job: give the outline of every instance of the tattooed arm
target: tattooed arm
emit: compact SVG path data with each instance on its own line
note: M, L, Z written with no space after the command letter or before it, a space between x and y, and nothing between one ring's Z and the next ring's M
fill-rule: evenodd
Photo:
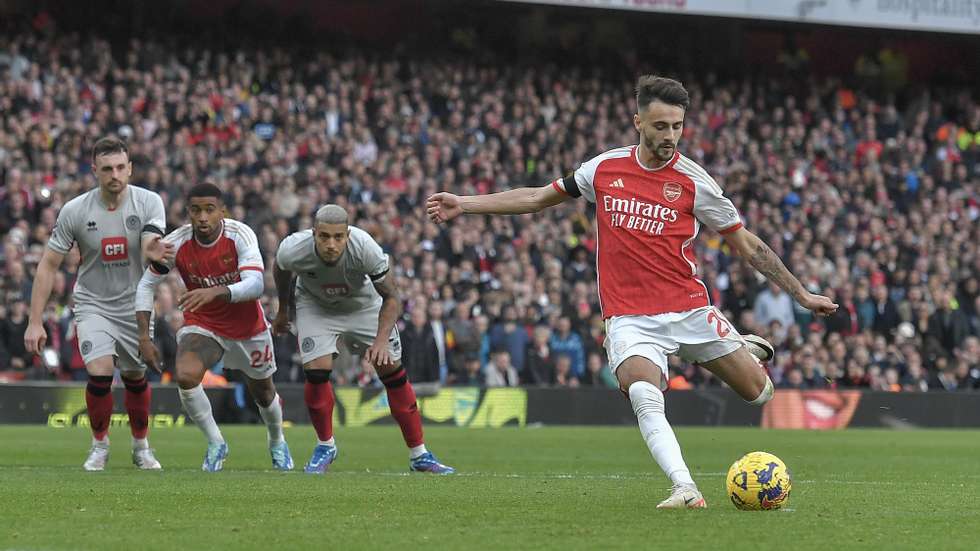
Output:
M724 238L729 246L736 251L769 280L776 284L785 291L801 305L819 315L829 315L836 311L839 306L826 297L813 294L807 291L800 282L786 267L780 259L768 245L750 231L741 228L729 234L724 234Z

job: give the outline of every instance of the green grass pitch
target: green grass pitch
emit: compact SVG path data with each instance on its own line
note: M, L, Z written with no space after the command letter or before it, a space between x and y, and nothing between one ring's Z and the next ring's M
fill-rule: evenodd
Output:
M262 426L224 426L231 453L221 474L201 473L204 438L194 427L154 430L150 436L164 472L139 472L130 464L128 431L123 427L112 428L113 451L105 473L86 473L80 468L90 439L87 430L18 426L0 426L0 549L473 549L796 549L905 548L980 549L980 431L845 431L834 432L766 431L757 429L681 428L677 430L686 458L709 504L707 511L657 511L654 505L667 495L668 483L648 454L636 428L538 428L472 429L429 427L426 433L428 447L460 473L454 476L408 475L406 451L396 426L337 429L340 457L326 476L309 476L300 471L313 447L313 430L306 425L286 429L298 470L291 473L272 472ZM744 452L766 450L784 459L794 476L794 487L785 511L740 513L725 499L724 480L728 466Z

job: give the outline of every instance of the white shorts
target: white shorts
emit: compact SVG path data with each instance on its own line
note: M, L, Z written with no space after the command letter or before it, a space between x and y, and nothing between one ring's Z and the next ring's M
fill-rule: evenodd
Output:
M231 369L240 371L250 378L260 380L270 378L276 370L272 337L270 331L266 329L250 338L242 340L229 339L217 335L208 329L194 325L185 325L178 332L176 336L178 345L184 336L191 334L203 335L212 339L218 343L223 350L222 360L225 369Z
M334 313L328 311L318 304L311 301L302 300L297 297L296 312L296 327L300 345L301 361L305 364L323 356L338 353L338 339L342 337L351 353L360 356L374 341L377 334L379 309L371 308L351 313ZM401 345L398 330L395 326L388 337L388 351L393 361L399 361L401 357Z
M742 337L722 313L710 305L689 311L648 316L631 315L625 316L615 316L606 320L606 335L605 344L611 370L615 372L621 363L633 355L649 359L663 371L665 381L669 378L667 356L675 353L686 361L700 363L710 361L726 355L736 350L744 344Z
M123 372L143 371L147 368L140 358L138 344L138 328L135 317L131 320L124 320L117 318L113 318L93 313L75 313L76 328L80 351L83 361L87 364L101 357L108 356L115 356L116 366ZM154 324L151 316L150 333L152 338L154 328Z

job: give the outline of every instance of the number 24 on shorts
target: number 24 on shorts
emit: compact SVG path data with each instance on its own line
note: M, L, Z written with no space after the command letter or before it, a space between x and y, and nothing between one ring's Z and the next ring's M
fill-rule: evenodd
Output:
M709 325L714 324L719 337L724 338L729 335L731 331L731 327L726 319L712 308L707 315L707 321Z
M256 350L251 351L250 355L251 361L251 367L257 369L262 369L268 366L272 361L273 357L271 347L266 344L264 351Z

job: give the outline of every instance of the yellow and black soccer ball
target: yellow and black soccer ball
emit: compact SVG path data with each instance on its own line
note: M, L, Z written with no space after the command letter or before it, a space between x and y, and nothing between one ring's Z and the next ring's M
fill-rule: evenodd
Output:
M735 462L729 469L726 484L727 493L734 506L741 510L771 510L778 509L786 504L791 490L791 475L785 463L773 454L758 451L746 454Z

